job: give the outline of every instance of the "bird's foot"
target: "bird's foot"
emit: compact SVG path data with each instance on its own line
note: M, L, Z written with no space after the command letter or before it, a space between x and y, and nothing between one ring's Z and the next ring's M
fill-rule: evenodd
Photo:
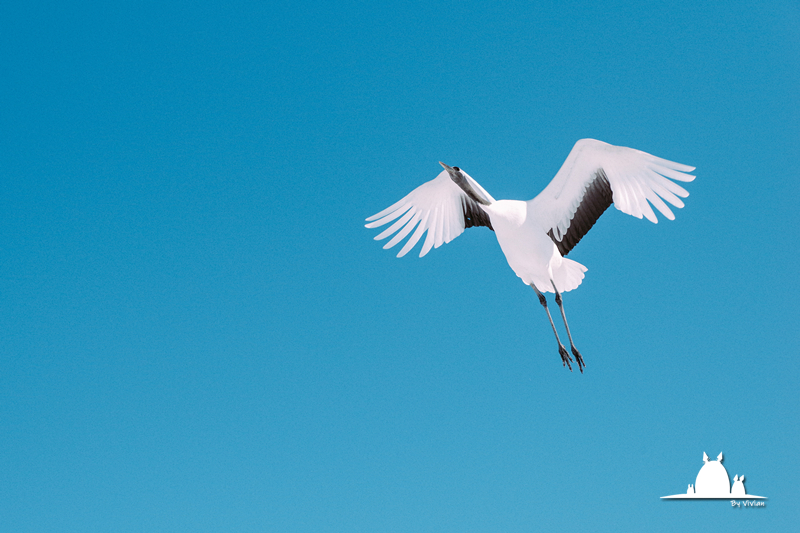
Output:
M567 366L571 372L572 370L571 363L572 361L565 347L561 344L559 344L559 352L562 359L562 366Z
M580 372L583 373L583 368L586 366L584 361L580 353L575 347L573 344L571 347L572 354L575 356L575 359L579 367Z

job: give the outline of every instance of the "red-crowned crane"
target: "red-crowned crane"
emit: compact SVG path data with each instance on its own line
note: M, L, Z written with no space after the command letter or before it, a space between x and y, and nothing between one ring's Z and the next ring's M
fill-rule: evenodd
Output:
M696 177L689 174L695 167L668 161L634 149L616 146L592 139L583 139L576 143L558 173L542 192L530 201L496 200L463 170L440 163L444 170L434 179L418 187L394 205L366 219L368 229L396 221L374 239L379 240L395 235L383 248L391 248L416 229L397 255L402 258L427 233L419 257L457 237L468 227L486 226L493 230L510 267L523 282L534 289L554 331L563 365L571 367L572 359L560 340L548 308L543 292L554 292L568 334L572 353L582 373L585 362L573 342L564 311L561 294L580 286L587 267L565 257L589 230L611 204L624 213L658 223L651 204L671 221L675 216L663 200L679 208L685 206L679 197L688 197L688 192L671 180L690 182Z

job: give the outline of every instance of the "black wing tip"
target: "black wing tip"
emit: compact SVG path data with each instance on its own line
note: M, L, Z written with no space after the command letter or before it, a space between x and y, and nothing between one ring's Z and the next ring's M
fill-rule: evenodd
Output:
M462 195L461 198L463 216L465 229L472 227L486 226L494 232L489 215L473 200L466 195Z
M578 207L575 212L568 228L560 242L555 238L553 229L549 230L547 233L556 245L562 256L566 256L588 232L613 202L613 194L605 171L600 167L595 173L595 178L591 181L586 189Z

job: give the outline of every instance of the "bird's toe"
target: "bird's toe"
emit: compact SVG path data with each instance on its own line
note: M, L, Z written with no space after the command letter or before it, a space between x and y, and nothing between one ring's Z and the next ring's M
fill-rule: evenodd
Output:
M571 372L572 370L571 363L572 361L566 349L563 345L559 344L559 352L562 359L562 366L567 366Z
M571 348L572 353L575 357L575 359L579 367L580 372L583 373L583 368L586 366L584 361L579 351L573 346L572 345Z

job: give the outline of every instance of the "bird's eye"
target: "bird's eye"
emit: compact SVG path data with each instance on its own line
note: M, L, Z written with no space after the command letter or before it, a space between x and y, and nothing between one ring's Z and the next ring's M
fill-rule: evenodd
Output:
M453 167L455 171L459 171L461 170L460 168L456 166L457 167Z

